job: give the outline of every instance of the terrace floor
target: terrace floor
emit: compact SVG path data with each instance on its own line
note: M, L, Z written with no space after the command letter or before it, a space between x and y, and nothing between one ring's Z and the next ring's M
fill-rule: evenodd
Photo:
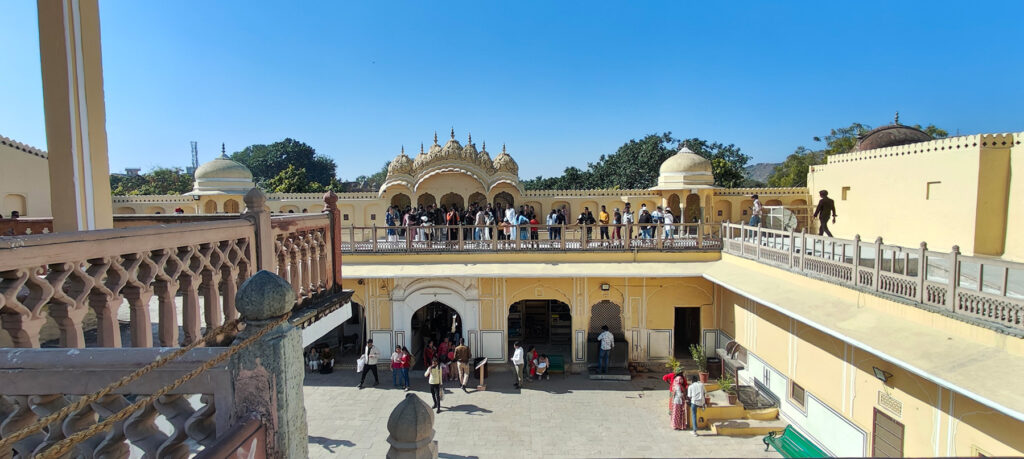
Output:
M659 374L649 373L628 382L592 381L583 375L552 375L551 379L532 383L521 391L512 389L512 373L504 371L487 376L488 390L465 393L457 387L447 388L441 412L435 416L435 437L441 458L536 457L781 457L773 451L765 452L761 437L718 437L705 430L697 437L670 428L667 411L668 391ZM380 386L357 389L358 375L352 370L340 369L331 374L306 373L305 388L310 457L384 457L388 449L386 424L390 413L406 394L402 389L392 387L391 371L382 371ZM421 372L412 372L412 392L431 405L429 389Z

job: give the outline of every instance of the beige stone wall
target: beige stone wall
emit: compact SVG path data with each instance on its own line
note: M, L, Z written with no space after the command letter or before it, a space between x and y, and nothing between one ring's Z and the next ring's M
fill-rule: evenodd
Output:
M12 210L17 210L25 217L52 217L51 213L48 163L44 152L0 136L0 215L6 218L10 216Z
M915 247L925 240L933 250L948 251L954 245L959 245L962 253L1001 256L1013 260L1024 260L1021 242L1013 236L1023 219L1020 189L1024 180L1013 178L1011 165L1021 164L1019 139L1024 133L962 136L908 145L831 156L826 165L812 166L808 179L813 204L817 204L819 190L826 189L835 201L839 218L830 228L836 237L851 238L858 233L864 241L881 236L886 243Z

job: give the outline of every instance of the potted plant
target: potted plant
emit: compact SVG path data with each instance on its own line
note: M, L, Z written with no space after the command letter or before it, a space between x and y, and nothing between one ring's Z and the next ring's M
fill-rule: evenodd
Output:
M718 380L719 385L721 390L727 394L729 405L736 405L738 401L738 397L736 391L734 378L729 374L723 374Z
M701 383L706 383L708 380L707 359L704 346L698 344L694 345L690 345L689 349L692 359L695 361L698 368L699 375Z
M670 357L669 361L664 366L669 369L671 373L676 374L680 372L682 368L682 363L673 357Z

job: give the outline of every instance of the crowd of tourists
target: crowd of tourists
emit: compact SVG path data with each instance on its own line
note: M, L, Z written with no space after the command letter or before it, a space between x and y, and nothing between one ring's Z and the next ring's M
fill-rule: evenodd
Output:
M674 238L680 233L674 224L681 222L671 209L658 206L650 211L645 203L636 211L626 202L622 210L616 207L610 212L603 204L596 214L587 206L573 218L565 206L552 210L546 215L540 215L532 205L506 206L500 203L490 204L474 204L462 209L454 205L404 207L390 206L385 216L387 241L460 241L467 241L512 240L540 241L541 226L545 225L547 240L559 240L564 237L563 227L567 225L586 225L587 239L594 239L594 225L599 228L597 237L602 240L619 240L633 237L633 231L638 231L639 238L650 239L657 237L658 225L663 225L661 237ZM694 217L694 223L699 222L699 218Z

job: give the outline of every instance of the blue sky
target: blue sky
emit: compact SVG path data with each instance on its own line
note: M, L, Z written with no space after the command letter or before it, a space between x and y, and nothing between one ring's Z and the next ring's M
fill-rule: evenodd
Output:
M559 175L566 165L583 166L632 138L668 130L678 137L698 137L737 145L756 162L778 162L800 145L813 146L812 137L855 121L876 125L887 124L898 109L905 124L930 123L961 134L1024 131L1024 41L1020 34L1024 2L507 2L370 2L156 1L100 0L110 168L116 172L126 167L185 166L189 161L189 140L199 141L201 162L216 156L223 141L231 151L292 136L336 159L343 179L374 172L404 146L411 155L437 131L443 140L452 126L463 144L468 131L495 154L504 142L520 166L520 177ZM0 134L45 148L35 1L5 0L0 2Z

